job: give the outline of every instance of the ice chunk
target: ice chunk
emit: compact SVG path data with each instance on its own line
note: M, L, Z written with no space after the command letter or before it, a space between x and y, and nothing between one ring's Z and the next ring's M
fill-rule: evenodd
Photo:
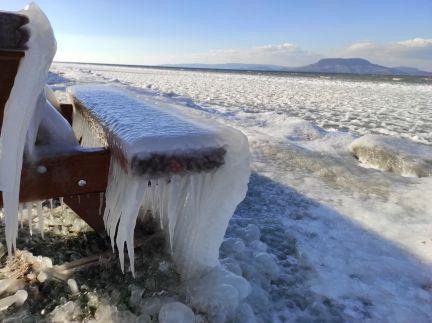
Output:
M190 295L191 302L197 309L208 313L213 320L217 320L225 321L234 315L236 310L239 305L249 294L251 290L250 284L242 277L225 270L220 265L201 277L188 281L186 285Z
M71 278L67 280L67 283L70 290L72 294L77 294L79 291L79 289L76 281L74 281L76 280Z
M250 305L246 303L244 303L240 305L237 311L236 317L236 321L239 322L244 322L253 323L257 322L257 320L252 309Z
M240 232L240 234L245 242L251 242L255 240L259 240L260 238L260 234L261 234L259 229L256 225L252 224L250 224Z
M2 311L6 309L13 304L15 304L19 306L23 304L27 298L29 296L28 295L27 291L23 290L18 290L14 295L6 297L2 299L0 299L0 311Z
M354 141L350 146L351 152L358 158L361 163L368 167L396 173L405 176L411 176L424 177L432 175L432 147L428 145L413 142L409 140L395 137L375 135L366 135Z
M178 302L174 302L163 305L159 313L159 322L164 323L195 323L195 316L192 310L187 306L182 303Z
M43 271L42 271L36 276L38 277L36 277L38 281L42 283L46 281L48 277L48 275Z
M79 305L73 301L70 301L66 303L61 305L58 305L51 314L51 321L54 322L76 322L78 317L82 314L81 309ZM104 321L100 321L103 322L112 322L112 320L106 320ZM98 312L99 311L96 311L95 316L97 319ZM110 312L106 314L109 319L110 317Z
M245 249L246 247L242 239L236 238L228 238L224 240L221 246L221 250L228 254L231 253L242 253Z
M0 295L1 295L6 292L10 293L14 293L15 292L19 289L24 287L24 283L23 281L16 278L5 278L7 279L0 280Z
M37 5L33 3L20 13L27 16L30 21L27 27L30 33L30 38L27 44L28 49L24 58L21 60L16 78L8 100L6 104L0 139L0 190L2 191L4 204L6 240L9 253L15 250L18 225L18 207L21 170L27 130L31 128L31 124L37 123L36 113L48 74L48 70L56 50L56 43L52 29L47 18Z
M292 117L288 117L284 115L278 115L276 119L273 115L269 115L266 119L264 116L265 126L272 136L280 137L284 137L289 140L294 141L312 141L316 139L321 138L326 135L326 131L315 124L311 122L298 118Z
M162 306L161 301L158 297L148 297L150 298L145 298L141 300L140 305L140 311L149 315L153 315L157 314L160 310L161 306Z
M260 274L266 275L271 280L277 279L279 275L279 267L275 261L271 256L271 255L265 252L260 252L255 255L254 256L255 265Z
M129 304L132 308L138 306L142 298L142 295L144 291L144 289L140 287L134 286L132 285L130 289L131 289L131 294L129 298Z

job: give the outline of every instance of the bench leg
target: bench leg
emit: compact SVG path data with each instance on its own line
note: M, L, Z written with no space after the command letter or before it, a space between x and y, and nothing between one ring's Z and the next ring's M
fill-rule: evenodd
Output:
M64 202L81 218L91 227L98 233L103 233L105 229L103 221L103 214L105 206L105 198L103 197L101 206L101 193L87 193L89 194L76 195L68 196L63 198Z

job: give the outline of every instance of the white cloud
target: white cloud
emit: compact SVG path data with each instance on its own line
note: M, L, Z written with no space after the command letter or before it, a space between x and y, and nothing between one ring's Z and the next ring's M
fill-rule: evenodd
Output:
M414 38L415 39L393 42L381 43L365 41L355 43L347 48L340 51L336 54L343 57L360 57L368 59L375 63L387 66L399 66L401 65L417 67L430 71L432 71L432 39Z
M289 43L284 43L282 44L268 45L249 48L233 49L220 49L208 51L208 52L166 57L168 63L195 63L212 64L235 63L262 64L268 64L294 67L312 63L322 57L302 49L296 45Z
M288 43L260 46L251 48L235 49L227 49L213 50L205 53L187 54L180 56L176 56L164 57L165 60L174 63L207 63L211 64L234 63L267 64L279 65L291 67L301 66L313 63L322 58L327 57L358 57L367 59L374 63L390 67L397 66L408 66L415 67L429 71L432 71L432 39L414 38L414 39L392 42L382 43L366 41L354 43L347 47L335 52L327 53L313 53L294 44Z
M154 65L191 63L214 64L232 63L265 64L278 65L292 67L302 66L313 63L322 58L329 57L358 57L367 59L374 63L390 67L397 66L408 66L420 68L432 72L432 39L416 38L407 40L383 43L364 41L354 43L349 46L333 52L314 53L289 42L284 43L259 46L249 48L225 49L216 49L204 52L181 54L171 54L159 53L152 51L150 46L140 46L140 42L134 39L102 39L91 37L76 39L62 35L62 42L59 47L59 51L56 60L75 61ZM81 46L76 46L77 42ZM133 51L129 50L134 47Z

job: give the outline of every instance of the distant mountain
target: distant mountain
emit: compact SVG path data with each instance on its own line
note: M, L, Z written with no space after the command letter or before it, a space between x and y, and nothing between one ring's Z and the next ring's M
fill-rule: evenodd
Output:
M319 60L317 63L312 64L301 67L293 68L275 65L253 64L230 63L226 64L181 64L163 65L166 67L190 68L207 69L213 69L251 71L274 71L289 72L312 73L350 74L367 75L381 75L424 76L432 76L431 72L422 71L416 68L406 67L399 67L391 68L372 63L367 60L359 58L328 58Z
M302 67L296 69L296 71L301 72L328 73L346 74L377 75L404 75L427 76L432 76L432 73L430 73L413 68L408 68L404 67L400 68L391 68L375 64L372 63L364 59L358 58L330 58L326 59L323 59L313 64Z
M410 75L419 76L432 76L432 73L423 71L416 68L401 66L400 66L392 68L398 70Z
M229 63L224 64L167 64L162 66L167 67L189 68L204 69L216 69L229 70L252 71L283 71L287 70L287 67L280 66L276 65L256 64Z

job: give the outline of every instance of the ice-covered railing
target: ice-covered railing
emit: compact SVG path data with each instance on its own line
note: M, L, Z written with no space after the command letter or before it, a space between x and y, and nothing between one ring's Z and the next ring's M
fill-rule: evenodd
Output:
M249 152L247 138L237 130L206 120L188 117L169 105L156 102L146 103L123 90L104 86L76 86L67 90L74 105L74 130L84 146L108 145L112 153L104 216L104 223L113 245L117 245L122 269L124 269L124 246L126 242L132 273L134 269L134 251L133 244L134 230L140 209L144 211L148 210L159 220L161 229L165 232L173 259L183 278L191 277L208 268L218 265L218 254L228 223L236 208L245 195L250 172L249 165Z
M53 59L56 49L56 43L51 26L47 18L37 5L32 4L19 13L27 17L30 22L25 26L26 34L30 36L26 44L27 50L20 63L13 87L5 107L0 139L0 189L2 193L5 217L6 239L9 253L14 250L18 227L18 212L20 183L24 149L27 141L29 150L35 142L35 138L26 138L28 134L28 129L37 129L40 118L35 117L45 108L45 102L42 98L49 67ZM27 39L21 37L20 41ZM31 134L36 135L35 131Z

